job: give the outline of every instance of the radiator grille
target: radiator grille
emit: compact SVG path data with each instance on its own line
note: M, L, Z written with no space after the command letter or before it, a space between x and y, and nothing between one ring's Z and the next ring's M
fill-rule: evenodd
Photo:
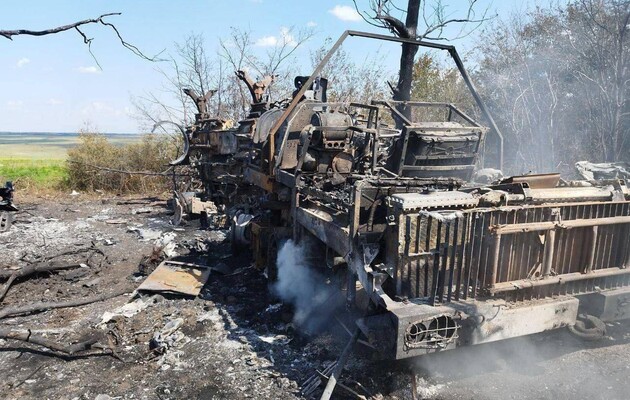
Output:
M627 267L630 259L630 223L616 223L594 227L590 226L570 227L571 222L586 220L585 225L595 224L603 218L630 216L630 202L611 202L546 206L507 207L496 209L476 209L463 211L401 213L398 217L398 261L395 269L396 293L400 297L425 298L432 304L494 295L512 300L522 300L561 294L574 294L629 285L630 275L619 269ZM552 229L495 235L493 227L556 221L557 225ZM561 280L566 276L567 283L537 284ZM610 271L615 275L604 276Z

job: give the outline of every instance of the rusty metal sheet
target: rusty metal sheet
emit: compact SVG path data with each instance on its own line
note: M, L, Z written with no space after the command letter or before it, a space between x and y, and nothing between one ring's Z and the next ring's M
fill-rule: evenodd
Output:
M272 192L274 188L272 180L270 176L248 167L244 172L244 179L248 182L261 188L269 192Z
M593 163L586 161L578 161L575 165L578 172L584 179L591 180L614 179L626 179L630 178L630 163L625 162L603 163Z
M507 224L495 225L489 228L490 232L497 234L509 234L540 231L547 231L555 229L567 229L600 226L626 224L630 224L630 216L617 216L613 217L571 220L563 221L549 221L514 224Z
M520 176L513 176L505 179L500 183L527 183L531 189L536 189L553 188L557 186L560 180L560 173L548 173L546 174L535 174Z
M192 296L197 296L208 279L211 272L210 268L205 267L195 264L176 262L166 260L161 263L145 280L138 288L139 291L144 291L180 294Z

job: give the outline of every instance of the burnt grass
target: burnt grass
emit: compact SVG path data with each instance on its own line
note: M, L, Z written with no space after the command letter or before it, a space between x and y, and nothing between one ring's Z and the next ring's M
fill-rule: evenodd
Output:
M351 328L355 315L341 307L315 332L307 333L293 325L293 307L282 303L272 290L263 272L252 267L249 253L240 250L234 257L224 231L202 231L195 220L176 230L170 224L164 199L107 197L86 199L66 196L52 200L36 199L18 202L21 210L11 231L0 235L0 268L24 266L33 262L86 263L89 267L35 276L15 283L0 308L33 302L68 300L111 291L121 287L136 288L145 277L138 267L153 250L153 240L141 240L133 227L174 234L180 259L217 267L197 298L162 295L121 296L98 303L1 319L0 325L42 332L50 339L68 344L93 336L115 348L120 360L108 355L59 357L44 348L22 342L0 339L0 399L284 399L305 398L300 391L305 381L338 357L350 335L337 320ZM609 324L609 336L603 341L585 343L562 331L442 353L403 362L379 362L369 348L357 344L340 381L367 398L382 399L411 399L411 370L418 387L418 399L585 398L623 399L630 387L626 378L630 356L628 324ZM130 317L119 315L102 324L103 313L118 311L124 304L136 302L138 298L151 304ZM155 334L175 319L182 323L165 348L156 347ZM53 255L94 246L104 253L82 252L46 259ZM333 398L357 398L338 387ZM325 382L310 397L319 398Z

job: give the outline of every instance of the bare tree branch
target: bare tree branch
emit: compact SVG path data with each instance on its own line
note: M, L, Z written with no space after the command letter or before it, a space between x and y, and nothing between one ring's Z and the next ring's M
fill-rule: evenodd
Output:
M478 0L468 0L468 7L461 17L446 13L446 7L441 0L406 0L406 9L396 4L395 0L372 0L368 3L371 10L370 14L360 11L356 1L353 1L355 8L364 20L372 25L387 29L396 36L407 39L418 39L447 40L444 36L444 29L448 26L459 24L466 26L470 23L477 24L466 35L473 31L490 18L486 18L488 8L484 12L482 18L475 18L475 7ZM418 49L417 45L403 43L401 47L400 67L398 75L398 81L395 88L391 85L394 100L403 101L410 100L413 78L413 67ZM398 112L409 119L411 110L400 104ZM400 129L402 124L395 112L392 116ZM459 36L465 31L461 28ZM399 19L393 14L400 15Z
M63 308L75 307L103 301L132 292L132 290L128 288L120 288L108 293L104 293L94 296L58 302L38 302L22 306L6 307L0 310L0 319L6 318L6 317L32 313L54 309Z
M82 38L84 43L88 46L88 50L100 69L100 65L92 52L91 45L94 38L88 38L86 34L79 28L85 25L94 24L99 24L111 28L114 32L122 45L137 56L152 62L164 60L158 58L161 52L151 57L146 55L136 46L124 40L124 39L115 25L105 20L106 17L122 15L118 12L103 14L96 18L82 20L77 22L48 29L42 30L30 30L26 29L8 30L0 30L0 36L7 38L5 39L13 40L13 37L22 35L31 36L44 36L59 33L70 30L76 30Z
M95 336L87 340L70 345L65 345L49 339L41 335L35 333L30 329L15 329L3 327L0 326L0 338L5 339L21 341L38 345L56 351L66 354L71 355L90 349L98 340Z
M383 28L382 24L377 24L372 21L372 17L367 14L367 12L365 12L359 9L358 5L356 0L353 0L354 5L355 9L365 22L371 25L379 28Z
M116 169L109 168L87 163L71 160L67 160L68 163L80 164L94 169L103 171L116 173L130 175L156 176L173 176L173 172L172 174L173 167L168 168L162 172L140 171L131 171ZM181 176L187 176L189 175L176 174L174 175Z
M103 18L110 16L121 15L121 13L109 13L99 16L98 18L82 20L71 24L61 26L54 28L44 30L36 31L24 29L12 30L0 30L0 36L3 36L11 41L13 36L21 35L42 36L59 33L65 31L69 30L74 29L82 25L90 24L95 23L101 23Z

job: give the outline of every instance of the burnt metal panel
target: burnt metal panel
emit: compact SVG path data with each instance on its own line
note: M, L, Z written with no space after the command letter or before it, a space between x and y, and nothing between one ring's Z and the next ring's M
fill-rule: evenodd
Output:
M592 292L597 288L608 289L630 285L630 214L630 202L592 203L474 209L455 212L399 211L398 238L399 263L395 266L396 295L401 298L422 298L429 304L447 303L458 299L501 297L512 300L522 300L562 294L575 294Z
M626 319L630 319L630 288L622 288L611 290L585 295L579 297L580 303L581 311L599 318L605 321L613 321Z
M511 303L501 299L482 301L453 302L447 305L432 306L410 302L387 313L361 319L358 324L372 346L380 350L382 356L392 359L402 359L456 348L460 346L486 343L555 329L575 323L578 311L579 300L570 296L560 296L530 303L526 302Z

